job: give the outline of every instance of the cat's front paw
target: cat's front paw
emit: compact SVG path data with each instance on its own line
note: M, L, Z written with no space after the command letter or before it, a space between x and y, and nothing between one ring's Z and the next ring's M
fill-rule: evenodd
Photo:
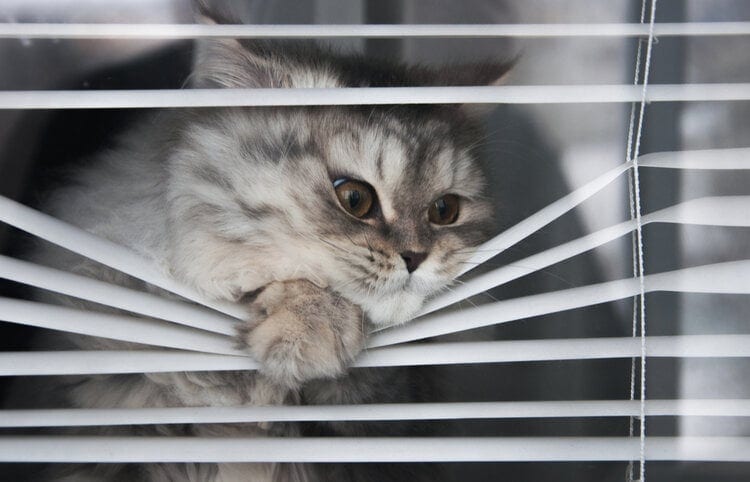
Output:
M304 279L269 283L251 305L254 320L243 324L238 333L240 344L260 363L260 371L275 382L291 388L298 387L307 380L323 378L332 378L342 375L364 346L364 318L360 308L330 291Z

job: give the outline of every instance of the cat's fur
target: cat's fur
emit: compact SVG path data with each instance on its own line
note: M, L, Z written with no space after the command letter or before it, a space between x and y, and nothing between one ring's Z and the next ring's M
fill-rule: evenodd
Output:
M443 289L458 272L468 250L492 234L492 213L482 172L472 150L479 131L462 106L393 106L186 109L158 113L123 136L117 148L103 153L77 175L77 183L54 193L48 205L53 215L133 249L209 297L242 303L248 307L248 318L236 338L261 364L260 372L183 373L79 377L56 387L67 405L78 407L152 407L299 403L355 403L409 400L415 387L403 370L346 370L362 348L368 325L406 322L428 297ZM346 87L492 84L506 73L507 64L477 64L447 67L441 71L378 63L351 56L338 56L312 45L219 39L201 43L191 81L193 87ZM367 468L260 464L156 464L134 467L103 465L78 470L64 480L235 481L390 480L384 472L369 473ZM184 434L219 436L250 436L359 433L359 424L337 423L310 429L292 424L164 426L99 430L95 433ZM342 177L363 180L375 187L379 205L376 215L363 221L342 210L331 181ZM73 255L51 250L37 252L38 260L119 284L148 289L144 284ZM429 223L427 212L432 201L449 192L461 197L458 222L440 227ZM123 342L56 334L51 342L56 348L67 342L84 349L123 348ZM405 252L428 253L426 260L410 274L400 254Z

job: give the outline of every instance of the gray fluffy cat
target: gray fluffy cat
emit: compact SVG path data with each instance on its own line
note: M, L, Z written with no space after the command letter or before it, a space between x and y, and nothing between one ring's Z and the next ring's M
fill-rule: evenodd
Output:
M492 235L492 208L485 194L484 176L472 150L480 132L464 106L358 106L352 107L184 109L159 113L123 136L118 147L99 156L77 175L77 185L55 192L48 205L54 215L137 251L209 297L241 303L248 307L248 318L238 331L237 340L261 365L259 372L182 373L80 377L55 387L70 407L148 407L303 403L359 403L409 400L414 385L403 370L346 370L362 349L369 326L406 322L428 297L447 287L460 269L469 249ZM313 45L218 39L200 43L190 85L197 88L425 86L438 85L490 85L507 73L507 64L469 64L436 71L337 55ZM270 464L151 464L140 466L104 465L74 468L63 480L229 481L400 480L405 476L361 466ZM340 423L311 428L292 424L258 424L166 426L98 430L94 433L226 436L357 434L359 425ZM72 255L50 250L37 255L47 263L109 281L149 290L142 283ZM55 334L54 346L70 343L81 349L123 348L123 342Z

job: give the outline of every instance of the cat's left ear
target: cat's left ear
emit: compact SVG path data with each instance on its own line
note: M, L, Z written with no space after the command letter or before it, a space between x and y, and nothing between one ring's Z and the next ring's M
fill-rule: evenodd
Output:
M440 69L439 73L434 77L431 85L436 86L495 86L503 84L507 79L518 60L518 56L506 61L496 62L491 61L449 65ZM496 106L493 104L463 104L458 107L471 118L480 118L486 116Z
M278 57L266 42L258 41L239 40L234 38L208 38L197 40L190 82L191 87L204 88L244 88L281 87L286 79L284 68ZM231 8L231 3L212 0L193 0L196 20L203 24L242 24Z

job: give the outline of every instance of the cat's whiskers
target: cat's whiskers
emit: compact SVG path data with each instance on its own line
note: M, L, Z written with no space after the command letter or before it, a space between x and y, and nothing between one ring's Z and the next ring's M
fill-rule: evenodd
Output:
M318 240L329 246L342 251L352 256L356 255L344 247L338 245L335 243L326 239L322 236L316 235L317 240Z
M334 290L339 291L339 292L345 288L346 288L355 283L357 283L365 280L369 276L361 276L352 279L342 284L337 284L333 286Z
M575 286L572 282L557 274L550 270L533 268L515 263L499 263L484 261L486 262L481 262L461 261L462 264L471 264L476 266L481 265L485 265L498 268L506 267L512 267L522 269L528 271L527 275L536 272L549 276L565 283L566 285L571 287ZM507 283L503 283L496 286L501 286ZM459 281L457 278L453 281Z
M360 325L361 323L361 331L364 337L366 338L368 334L367 328L365 320L365 311L361 309ZM362 350L365 354L368 352L368 348L367 343L366 344L365 342Z
M318 241L334 249L333 256L351 267L356 267L367 275L356 278L351 282L360 282L370 280L374 274L369 263L365 264L358 261L364 258L371 262L375 261L374 252L368 240L365 235L367 247L362 246L358 244L347 234L344 235L351 241L353 247L367 249L368 254L356 253L351 250L344 247L337 243L318 235L306 234L302 233L303 236L311 240ZM373 284L377 284L377 280L364 284L371 290ZM349 256L342 256L341 253L347 254Z
M484 291L473 296L480 296L480 295L488 297L494 301L499 301L497 298L492 295L487 291ZM458 279L454 279L453 281L459 284L464 285L466 284L466 282ZM468 299L467 297L466 301L471 302L469 297ZM449 291L453 291L449 286L448 288Z
M372 246L370 243L366 233L363 233L364 238L366 243L370 258L371 261L375 260L374 259L374 254ZM347 237L349 237L348 234Z
M489 252L492 253L496 253L498 254L504 251L504 249L482 249L476 250L478 249L465 248L461 248L449 252L452 254L464 254L485 253Z
M311 239L317 240L333 248L341 251L349 255L353 258L358 259L364 257L362 253L357 253L323 237L318 235L313 236L307 236ZM358 248L367 249L370 251L370 255L373 255L370 249L359 245L352 240L348 235L346 235L348 239L352 242L352 246ZM342 258L340 258L350 262L353 260ZM374 257L370 256L373 258L369 260L373 262Z
M480 147L483 147L491 144L493 139L496 138L498 130L493 130L495 131L488 132L479 137L478 139L464 148L468 151L471 152Z
M295 140L292 133L290 132L287 136L287 141L284 145L284 149L281 156L282 159L286 159L291 149L295 142Z
M467 298L463 300L459 300L456 304L457 309L462 310L463 308L460 303L465 301L465 302L469 303L472 307L477 307L477 305L469 298ZM452 288L448 286L446 286L446 290L450 292L454 292L456 291Z

